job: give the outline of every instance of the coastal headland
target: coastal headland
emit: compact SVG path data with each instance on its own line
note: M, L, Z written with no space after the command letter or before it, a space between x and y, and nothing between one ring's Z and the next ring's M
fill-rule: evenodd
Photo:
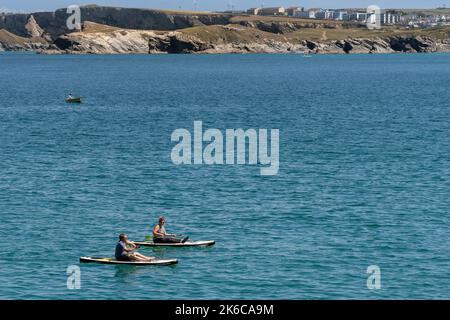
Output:
M242 15L229 13L218 13L101 7L92 5L81 7L82 21L82 29L73 31L67 29L66 22L68 15L65 8L52 12L42 12L26 14L0 14L0 51L34 51L45 54L148 54L175 53L311 53L326 54L418 52L450 52L450 26L421 29L405 29L387 26L379 30L369 30L362 24L330 20L314 20L291 17Z

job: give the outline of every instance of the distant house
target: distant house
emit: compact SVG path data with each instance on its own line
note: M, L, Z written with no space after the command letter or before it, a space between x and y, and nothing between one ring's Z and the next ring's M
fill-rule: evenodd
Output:
M399 14L388 12L381 14L381 23L383 24L392 25L400 23L401 19L401 17Z
M287 7L285 11L288 16L296 16L297 13L300 12L304 11L304 8L302 7Z
M354 12L349 15L349 20L354 21L366 21L368 17L368 16L367 12Z
M327 20L335 19L335 11L333 10L324 10L316 13L316 18L319 19L329 19Z
M254 15L259 15L261 10L261 8L251 8L247 10L247 14Z
M311 18L309 14L309 11L303 11L301 12L296 12L294 16L300 18Z
M294 16L296 17L303 18L315 19L317 14L317 13L321 12L321 9L308 9L310 10L299 11L301 12L296 12Z
M348 20L348 12L346 11L335 11L333 18L337 20Z
M268 7L266 8L261 8L259 14L265 16L274 16L274 15L278 16L282 15L286 15L286 9L283 7Z

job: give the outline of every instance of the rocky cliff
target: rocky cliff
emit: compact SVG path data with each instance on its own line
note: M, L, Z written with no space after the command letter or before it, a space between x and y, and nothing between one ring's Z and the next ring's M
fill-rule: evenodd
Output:
M235 16L230 19L230 24L237 24L267 32L279 34L285 34L304 29L341 29L351 27L355 27L359 24L344 24L343 22L334 20L320 20L302 19L286 17L253 16Z
M24 37L20 37L9 32L3 29L0 32L0 51L41 51L50 49L51 45L44 39L40 37L30 37L26 38Z
M82 21L91 21L96 23L119 27L126 29L153 30L174 30L203 25L217 25L229 23L231 15L225 14L203 13L195 13L179 11L172 11L126 8L106 7L90 5L81 7L81 15ZM4 29L16 35L24 37L29 36L30 31L27 25L31 15L36 23L41 28L53 39L63 34L70 32L66 26L66 20L70 16L65 9L60 9L53 12L39 12L31 14L0 14L0 29Z
M357 24L351 25L336 21L298 19L285 17L235 16L224 14L181 12L90 6L81 7L83 26L81 31L71 32L65 28L68 15L63 9L51 13L45 12L30 14L0 14L0 50L34 50L44 53L80 53L103 54L126 53L237 53L257 52L278 53L380 53L403 52L450 52L450 27L425 30L407 30L388 28L376 31L369 31Z
M208 26L197 27L167 32L157 31L130 30L103 26L93 23L85 23L83 31L61 36L54 42L52 53L88 53L92 54L117 53L265 53L381 53L408 52L450 52L450 38L437 39L431 35L409 35L405 34L389 35L380 35L372 38L364 37L344 37L340 39L329 39L311 40L294 34L287 37L283 34L268 32L242 25ZM323 32L320 28L317 32Z

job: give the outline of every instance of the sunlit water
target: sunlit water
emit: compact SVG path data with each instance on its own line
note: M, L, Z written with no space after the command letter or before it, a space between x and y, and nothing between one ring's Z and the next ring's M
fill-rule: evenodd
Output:
M2 241L0 260L0 298L43 299L309 299L450 298L450 55L374 55L318 56L306 59L299 55L48 56L22 54L0 54L0 234ZM280 129L280 170L278 176L261 176L258 166L207 165L175 166L171 160L171 133L178 128L192 129L194 120L202 120L204 128L276 128ZM168 231L187 233L194 239L218 241L212 248L142 249L142 253L181 261L174 267L137 267L81 264L81 290L67 290L67 266L77 264L82 255L112 256L118 233L127 232L132 239L142 240L162 213L168 217ZM378 265L381 269L381 290L367 290L367 266ZM70 92L87 97L83 105L66 105L63 98Z

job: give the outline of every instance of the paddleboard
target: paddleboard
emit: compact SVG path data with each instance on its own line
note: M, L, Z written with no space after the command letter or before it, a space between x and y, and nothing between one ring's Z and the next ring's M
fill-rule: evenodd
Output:
M76 97L72 98L67 98L65 101L68 103L82 103L82 97Z
M110 264L131 265L167 265L178 264L178 259L156 260L146 262L136 261L119 261L112 258L90 257L80 257L80 262L85 263L93 263Z
M215 241L211 240L207 241L187 241L184 243L155 243L150 241L138 242L134 242L135 244L140 246L155 247L183 247L204 246L211 246L215 244Z

